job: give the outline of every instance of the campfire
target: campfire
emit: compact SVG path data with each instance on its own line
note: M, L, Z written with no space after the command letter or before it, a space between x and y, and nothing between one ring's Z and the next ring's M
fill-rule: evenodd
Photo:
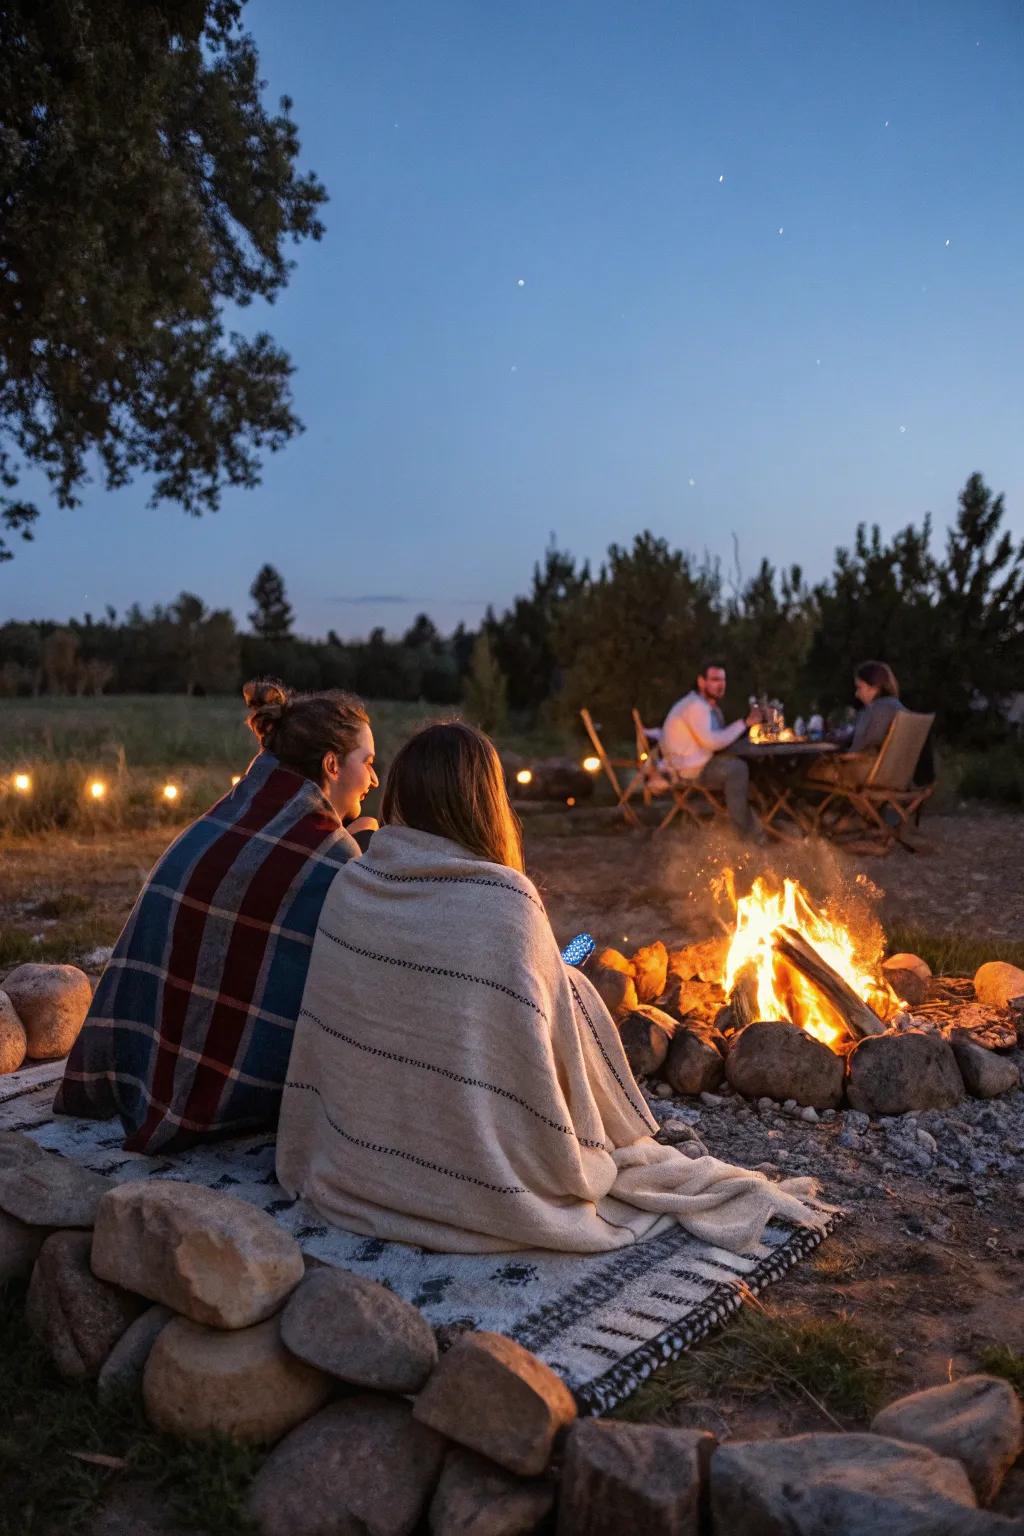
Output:
M869 957L859 952L858 941L842 921L814 907L806 890L796 881L788 878L774 892L765 878L757 878L749 894L736 900L732 871L723 878L737 916L723 966L722 987L740 1024L761 1020L787 1020L801 1027L830 1048L884 1031L885 1023L899 1011L899 1001L880 970L881 953Z
M641 947L629 957L611 948L598 952L590 974L618 1024L626 1055L636 1076L655 1083L658 1096L716 1093L724 1085L750 1099L769 1099L831 1112L844 1104L878 1114L897 1115L920 1109L951 1108L969 1092L987 1098L1019 1087L1018 1038L1024 1047L1024 972L997 962L982 967L975 978L935 978L921 959L908 954L884 959L884 937L875 923L852 920L835 901L819 905L796 880L755 879L748 893L738 897L731 871L723 877L715 893L728 899L733 917L724 934L671 952L661 940Z

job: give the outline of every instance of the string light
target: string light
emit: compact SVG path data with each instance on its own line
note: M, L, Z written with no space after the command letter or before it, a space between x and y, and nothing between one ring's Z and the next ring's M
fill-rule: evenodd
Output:
M175 802L179 796L179 791L178 786L173 783L168 783L163 786L162 794L164 799L170 803Z
M98 801L102 800L107 795L107 786L105 782L98 779L93 779L88 785L88 794L93 800Z
M596 773L600 771L601 765L600 759L595 756L589 756L583 759L582 764L583 769L589 773Z
M32 786L32 780L30 775L26 773L16 773L13 779L13 787L19 793L26 794L31 792Z
M237 786L241 781L241 775L232 775L231 782L232 787Z
M575 797L571 796L567 796L565 804L570 807L575 806L576 802Z
M533 774L531 770L527 768L522 768L516 774L516 782L522 785L529 785L533 779Z

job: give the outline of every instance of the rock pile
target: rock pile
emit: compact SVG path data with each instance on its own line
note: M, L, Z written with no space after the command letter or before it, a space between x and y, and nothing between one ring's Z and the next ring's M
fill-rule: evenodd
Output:
M709 940L670 953L661 941L638 949L630 958L612 948L598 952L590 976L617 1023L630 1066L639 1079L660 1080L668 1092L690 1098L718 1091L725 1082L753 1102L764 1097L821 1111L846 1106L874 1117L954 1108L968 1096L992 1099L1019 1086L1022 1075L1013 1056L1024 1040L1024 971L998 961L980 967L962 1014L940 1028L925 1008L937 987L926 964L917 955L899 954L884 963L885 976L893 991L920 1014L905 1013L885 1032L834 1050L787 1020L738 1021L719 984L728 940Z
M55 1060L65 1057L74 1045L90 1006L92 995L91 983L85 973L71 965L26 963L9 972L0 991L0 1076L16 1071L27 1060Z
M986 1512L1024 1444L1019 1400L1006 1382L987 1376L967 1377L892 1403L863 1434L813 1434L769 1442L719 1444L709 1430L578 1420L572 1395L550 1367L510 1339L489 1332L463 1331L445 1349L419 1310L366 1278L304 1262L297 1246L266 1214L219 1192L183 1183L113 1183L78 1170L13 1132L0 1138L0 1197L9 1273L30 1274L27 1320L64 1377L97 1379L100 1392L134 1386L154 1426L190 1437L217 1431L271 1450L250 1491L249 1512L263 1536L339 1536L358 1530L376 1536L405 1536L428 1527L435 1536L520 1536L557 1529L558 1536L616 1536L630 1528L652 1536L749 1536L892 1530L907 1536L1020 1531L1020 1524ZM32 1180L41 1220L33 1227L16 1192L18 1176Z

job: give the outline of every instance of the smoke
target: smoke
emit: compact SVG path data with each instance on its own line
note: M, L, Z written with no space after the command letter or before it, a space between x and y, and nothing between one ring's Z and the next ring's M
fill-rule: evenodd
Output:
M806 890L813 904L843 924L854 938L861 961L876 966L885 952L885 936L878 910L885 893L867 877L844 865L835 847L820 839L757 846L742 838L729 826L718 823L694 837L683 840L668 833L651 841L657 881L665 893L674 924L691 942L733 929L734 900L748 893L759 875L778 887L786 877L797 880Z

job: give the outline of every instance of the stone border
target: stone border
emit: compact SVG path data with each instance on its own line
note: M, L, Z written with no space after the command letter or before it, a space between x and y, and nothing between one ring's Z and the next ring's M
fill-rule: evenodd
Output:
M97 1382L97 1391L136 1390L156 1429L200 1437L214 1431L272 1448L250 1491L249 1508L263 1536L352 1525L408 1536L426 1519L435 1536L456 1531L505 1536L552 1530L557 1505L557 1536L616 1536L630 1528L651 1536L761 1536L764 1531L820 1532L826 1511L836 1530L921 1532L1023 1532L1024 1522L984 1513L1024 1446L1020 1401L1007 1381L974 1375L902 1398L878 1413L868 1433L809 1434L769 1441L720 1443L709 1431L585 1418L564 1383L537 1357L507 1337L478 1331L433 1330L417 1309L373 1281L308 1260L267 1214L229 1195L176 1181L115 1185L11 1132L0 1135L0 1279L29 1276L27 1321L64 1377ZM624 1395L693 1340L669 1329L644 1352L647 1369L625 1370L615 1385ZM753 1291L786 1267L773 1255L749 1277ZM707 1302L707 1325L726 1319L739 1303ZM821 1233L797 1236L801 1255L818 1245Z

